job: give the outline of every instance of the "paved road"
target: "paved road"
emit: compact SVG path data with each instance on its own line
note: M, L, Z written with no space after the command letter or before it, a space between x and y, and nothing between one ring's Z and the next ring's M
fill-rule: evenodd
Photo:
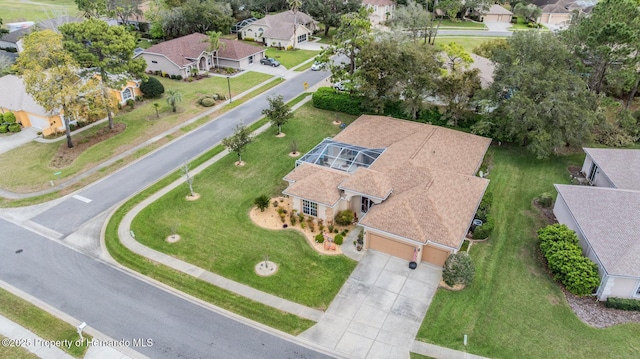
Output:
M160 150L88 187L59 204L33 218L32 221L59 233L59 238L63 238L77 230L81 225L177 168L187 159L191 159L210 148L232 132L234 127L242 121L247 125L259 118L263 109L268 107L267 96L274 94L281 94L286 102L304 91L303 83L307 82L311 87L331 74L325 71L306 71L228 113L167 145Z
M117 340L124 339L151 338L154 342L153 346L131 348L152 358L326 358L326 356L206 309L142 281L130 275L9 222L0 219L0 277L6 282L21 290L78 319L86 322L92 327Z

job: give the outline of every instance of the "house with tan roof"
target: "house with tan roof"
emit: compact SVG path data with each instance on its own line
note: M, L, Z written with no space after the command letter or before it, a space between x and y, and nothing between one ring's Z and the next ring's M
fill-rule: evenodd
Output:
M313 34L318 29L316 21L309 15L300 11L294 12L290 10L280 13L271 15L267 15L263 18L250 23L240 29L238 33L240 38L246 40L259 42L266 46L285 48L295 47L295 45L309 40Z
M293 208L307 215L331 222L339 211L348 209L353 211L359 219L358 224L364 228L365 248L377 250L411 261L425 261L441 267L449 255L458 251L467 233L489 181L475 176L482 162L491 140L486 138L446 128L380 116L363 115L333 138L327 138L297 161L295 169L285 176L289 186L282 192L292 198Z
M513 15L513 13L504 7L497 4L493 4L487 11L482 13L481 17L483 22L488 23L486 22L491 22L510 23Z
M576 232L584 254L598 265L601 283L596 292L598 299L605 300L609 297L616 297L640 299L640 150L584 148L586 155L582 170L591 186L569 185L555 185L558 194L554 207L554 213L558 221Z
M185 78L191 74L193 69L200 71L208 71L216 66L239 69L244 69L254 62L259 62L264 56L266 49L236 40L220 39L218 52L208 51L209 43L207 34L194 33L154 45L138 54L144 58L147 63L147 70L152 72L161 71L171 75L179 75Z
M371 11L369 18L371 23L374 27L379 25L392 18L396 8L396 2L393 0L363 0L362 5Z

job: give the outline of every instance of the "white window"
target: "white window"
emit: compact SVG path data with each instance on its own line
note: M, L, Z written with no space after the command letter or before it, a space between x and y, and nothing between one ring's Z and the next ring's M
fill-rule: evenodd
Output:
M303 34L297 37L297 39L298 43L305 42L307 39L307 34Z
M128 99L132 99L133 97L133 93L131 89L132 88L126 88L122 93L122 95L123 101L127 101Z
M303 213L312 216L317 216L317 203L306 200L303 200Z
M598 171L598 166L594 163L592 163L589 173L588 178L589 181L593 182L595 179L596 175Z

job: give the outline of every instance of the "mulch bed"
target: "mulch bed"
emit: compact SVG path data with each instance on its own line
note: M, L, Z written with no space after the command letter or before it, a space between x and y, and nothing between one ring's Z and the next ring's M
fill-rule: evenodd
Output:
M88 137L72 138L74 148L68 148L66 140L61 141L60 147L51 162L50 166L54 168L63 168L71 164L83 151L96 144L106 140L122 132L126 129L126 125L123 123L114 123L114 130L110 130L107 125L103 128L99 130L94 134Z

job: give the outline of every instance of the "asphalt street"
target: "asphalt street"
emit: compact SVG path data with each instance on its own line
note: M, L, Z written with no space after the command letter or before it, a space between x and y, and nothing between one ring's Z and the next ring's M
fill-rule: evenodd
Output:
M305 82L312 86L330 75L328 71L306 71L223 115L217 119L174 141L148 156L82 190L75 195L33 218L32 221L59 233L62 238L72 233L89 220L140 190L153 183L160 178L181 166L185 160L189 160L212 147L233 132L233 128L242 121L246 126L256 121L261 115L261 110L268 107L267 97L274 94L281 94L286 102L299 95L304 89Z
M142 281L128 274L23 228L0 219L0 277L6 282L21 290L82 321L117 340L152 339L152 346L131 348L151 358L327 358L321 354L209 310Z

